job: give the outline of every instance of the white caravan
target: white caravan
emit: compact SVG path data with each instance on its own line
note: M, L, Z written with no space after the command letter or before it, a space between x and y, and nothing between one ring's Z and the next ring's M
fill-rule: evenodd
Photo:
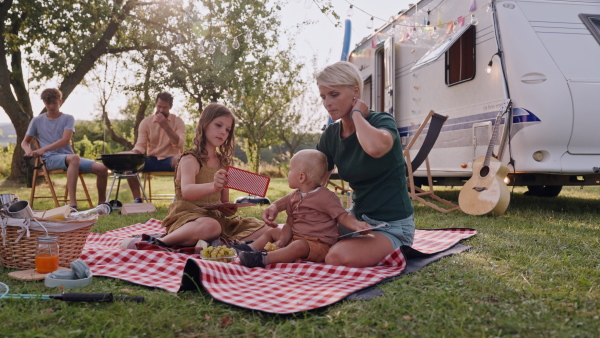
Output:
M404 145L408 144L412 135L429 111L449 116L429 157L436 185L461 185L471 176L473 160L485 155L492 137L493 125L505 102L512 101L512 107L504 116L495 150L502 162L509 165L509 185L528 186L531 193L556 197L563 185L591 185L600 183L600 0L477 0L472 8L473 0L424 0L397 15L372 35L360 42L349 56L349 60L361 69L365 85L363 99L374 111L385 111L394 115ZM423 167L415 176L426 176ZM419 139L413 148L415 153L419 147Z

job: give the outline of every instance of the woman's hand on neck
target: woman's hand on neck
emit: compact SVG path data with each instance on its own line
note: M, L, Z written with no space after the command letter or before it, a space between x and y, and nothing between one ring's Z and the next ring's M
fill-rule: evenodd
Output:
M370 112L368 107L362 100L354 98L352 106L349 112L342 117L342 138L348 137L356 131L356 126L355 121L358 119L366 119Z

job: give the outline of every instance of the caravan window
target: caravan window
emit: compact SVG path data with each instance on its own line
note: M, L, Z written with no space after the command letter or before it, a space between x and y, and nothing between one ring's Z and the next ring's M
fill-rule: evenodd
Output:
M450 86L463 82L471 80L475 77L475 26L470 26L459 39L455 41L451 47L446 51L446 72L445 76L446 84Z
M600 15L596 14L579 14L580 18L591 33L600 45Z

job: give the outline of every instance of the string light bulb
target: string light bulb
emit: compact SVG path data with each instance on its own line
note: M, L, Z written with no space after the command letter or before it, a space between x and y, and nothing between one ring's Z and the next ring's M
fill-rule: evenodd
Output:
M252 34L249 32L247 32L244 38L244 40L247 44L252 43Z
M264 34L265 33L267 32L267 27L265 23L262 23L259 27L259 32Z
M374 26L374 17L371 17L369 21L367 22L366 27L368 29L372 29Z
M239 42L237 37L238 36L234 37L232 44L232 48L237 49L240 47L240 42Z
M209 42L208 50L206 51L210 54L213 54L215 52L216 48L215 44L211 42L210 44Z
M476 18L474 14L471 14L470 23L471 25L476 26L478 23L478 19Z
M486 71L488 74L491 73L492 69L493 62L494 61L490 60L486 68Z
M224 40L221 45L220 49L221 53L226 54L227 54L228 49L227 45L226 40Z
M439 34L437 30L437 27L433 27L433 31L431 33L431 38L433 39L437 39L439 36Z
M354 14L353 7L352 3L349 7L349 8L346 13L348 17L352 17Z

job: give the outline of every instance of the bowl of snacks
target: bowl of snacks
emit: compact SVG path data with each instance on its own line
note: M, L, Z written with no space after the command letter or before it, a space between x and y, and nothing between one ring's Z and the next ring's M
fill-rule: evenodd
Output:
M237 258L237 254L234 248L228 247L224 245L214 247L210 246L203 249L200 254L201 259L211 261L228 263L232 262Z

